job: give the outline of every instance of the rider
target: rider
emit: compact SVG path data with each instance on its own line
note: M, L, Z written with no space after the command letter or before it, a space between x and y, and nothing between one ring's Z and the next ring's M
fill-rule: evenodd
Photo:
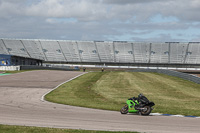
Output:
M148 103L149 101L141 92L138 96L138 102L141 103Z
M132 97L133 102L134 101L135 105L135 107L140 107L138 106L142 103L150 102L149 101L142 93L140 93L137 98L136 97ZM138 105L136 101L135 103L135 99L136 100L140 103Z

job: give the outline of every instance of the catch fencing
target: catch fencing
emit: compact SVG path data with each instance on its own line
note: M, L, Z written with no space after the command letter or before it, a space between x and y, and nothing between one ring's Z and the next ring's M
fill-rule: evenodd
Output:
M156 69L137 69L133 70L130 71L134 72L152 72L164 74L171 76L179 77L180 78L194 82L198 84L200 84L200 77L198 77L194 75L189 74L175 71L170 70Z

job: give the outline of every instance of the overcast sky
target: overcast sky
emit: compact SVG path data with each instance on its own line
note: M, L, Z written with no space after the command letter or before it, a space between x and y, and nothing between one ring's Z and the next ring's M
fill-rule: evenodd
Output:
M183 42L200 41L200 0L0 0L0 38L32 39L45 39L68 40L88 40L111 41L148 41L159 42L178 41Z

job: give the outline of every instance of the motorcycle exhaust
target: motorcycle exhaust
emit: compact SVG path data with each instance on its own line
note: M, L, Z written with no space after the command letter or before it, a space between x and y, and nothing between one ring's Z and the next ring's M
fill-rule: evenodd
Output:
M137 108L137 110L142 111L147 111L147 108ZM154 108L151 108L152 111Z
M147 111L147 108L137 108L137 110L142 111Z

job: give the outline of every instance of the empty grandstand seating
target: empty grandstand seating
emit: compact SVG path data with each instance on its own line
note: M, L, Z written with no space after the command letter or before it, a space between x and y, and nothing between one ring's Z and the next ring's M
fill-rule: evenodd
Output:
M30 57L30 56L27 51L25 47L23 45L21 41L22 40L17 40L3 39L3 41L5 45L5 46L7 49L9 54L23 57Z
M39 41L37 40L22 40L22 42L30 56L32 58L44 60L46 60L46 59L43 52Z
M0 54L9 54L7 49L6 48L4 43L2 39L0 41Z
M168 62L173 63L177 63L181 64L184 63L185 56L187 47L187 43L169 43L170 47L170 61Z
M163 57L165 55L163 51L162 50L162 44L158 43L153 43L149 45L151 46L150 50L151 48L150 53L150 59L149 63L161 63L162 62L163 64L162 56ZM164 63L168 63L169 62L164 62Z
M60 46L58 42L56 41L50 41L42 40L40 41L41 45L41 46L47 61L63 62L66 62L66 58L64 56Z
M149 63L149 58L150 52L149 54L150 47L150 43L133 43L133 49L134 53L133 51L135 59L135 63Z
M134 58L133 58L134 56L132 43L122 42L114 42L113 46L114 44L115 63L116 62L121 62L132 63L134 62Z
M161 54L160 52L161 56L160 54L161 58L160 56L161 60L160 63L169 63L169 58L170 54L169 56L170 52L169 45L168 43L162 43L160 44L161 46Z
M81 42L77 42L78 46L79 52L82 62L100 62L100 61L97 50L93 41L79 41Z
M110 63L149 63L160 64L158 63L165 64L200 64L200 43L198 42L183 43L173 42L160 43L140 42L133 42L113 41L115 42L107 41L64 41L58 40L60 41L52 40L30 40L4 39L0 39L0 54L6 54L30 58L38 59L51 62L87 62Z
M78 46L76 42L74 41L59 41L60 46L67 61L70 62L81 62L81 60L79 54Z
M95 42L96 46L97 47L100 58L100 61L103 62L114 62L114 55L113 46L113 42L102 42L98 41L100 42Z
M188 49L186 53L186 63L191 64L200 64L200 43L198 42L194 43L190 42L192 43L189 43Z

